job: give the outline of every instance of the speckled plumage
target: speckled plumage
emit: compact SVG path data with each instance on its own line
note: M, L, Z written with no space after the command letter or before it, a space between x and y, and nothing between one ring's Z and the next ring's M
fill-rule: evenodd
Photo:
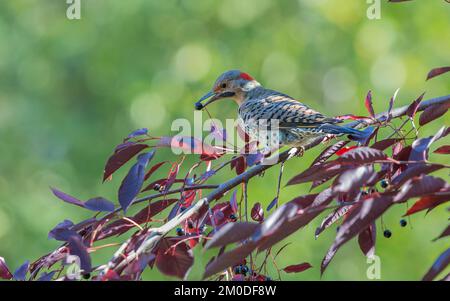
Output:
M327 117L293 98L283 93L265 88L258 82L249 75L238 70L232 70L224 73L217 79L211 92L204 96L196 105L200 104L199 108L203 108L201 101L210 98L207 104L222 98L233 98L239 106L238 114L240 124L253 140L267 140L262 143L267 144L269 140L272 146L277 142L277 146L288 145L296 147L302 147L318 137L324 137L328 134L339 135L345 134L360 135L359 131L349 128L336 125L340 120Z
M244 127L246 132L255 140L262 140L258 136L257 131L261 132L261 127L257 128L260 121L265 120L269 129L272 121L275 120L278 124L280 145L284 145L301 146L308 143L312 139L314 139L319 136L325 136L327 133L319 127L324 124L334 124L340 122L339 120L325 117L323 114L310 108L306 105L285 94L259 86L247 92L247 96L240 106L238 112L241 120L240 122Z

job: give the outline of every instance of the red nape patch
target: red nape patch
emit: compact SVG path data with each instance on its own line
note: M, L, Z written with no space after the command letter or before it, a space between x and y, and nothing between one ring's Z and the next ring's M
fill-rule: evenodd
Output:
M246 80L251 81L255 79L248 74L243 72L240 74L240 76L241 78Z

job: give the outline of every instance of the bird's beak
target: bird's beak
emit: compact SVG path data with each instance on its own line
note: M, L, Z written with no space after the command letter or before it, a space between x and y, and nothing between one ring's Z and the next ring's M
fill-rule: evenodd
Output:
M235 95L235 93L231 92L216 93L212 91L210 91L198 100L195 104L195 106L196 110L200 110L202 109L211 103L217 100L222 98L231 97ZM208 99L208 101L207 102L203 104L202 102Z

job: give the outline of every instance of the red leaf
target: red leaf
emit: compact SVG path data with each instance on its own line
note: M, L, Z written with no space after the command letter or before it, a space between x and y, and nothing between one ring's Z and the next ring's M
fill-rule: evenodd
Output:
M0 257L0 278L8 280L12 278L13 276L9 270L3 257Z
M328 147L320 153L321 154L317 157L316 158L311 165L311 166L321 164L323 163L337 152L344 146L350 142L351 141L340 141L336 143L335 144Z
M432 194L437 192L444 188L448 189L449 185L443 179L426 175L422 175L424 176L414 178L407 180L400 190L394 198L394 202L404 202L411 198L418 197L425 195Z
M158 163L153 166L149 169L145 175L144 180L145 181L151 177L151 175L163 165L167 163L168 163L168 161L164 161L159 163Z
M341 148L340 150L336 152L337 157L338 156L341 156L349 151L353 149L358 148L358 146L354 145L355 146L345 147Z
M423 98L425 94L425 92L424 92L415 100L411 103L407 109L406 113L407 117L408 115L411 119L414 118L417 112L419 105Z
M150 147L145 144L130 144L122 148L114 153L108 160L105 166L104 170L103 181L110 177L113 173L137 154L144 149Z
M400 140L396 139L386 139L384 140L378 141L374 143L371 147L371 148L376 149L382 151L386 150L388 148Z
M217 204L211 209L213 214L213 219L216 227L219 227L224 224L228 222L228 219L230 215L234 213L234 211L230 203L228 202L223 202L225 203L221 203ZM211 218L210 214L207 214L207 217L205 218L204 223L208 225L212 225Z
M435 77L450 71L450 66L446 67L441 67L433 69L428 73L426 81L427 80L428 80Z
M442 154L450 154L450 145L445 145L443 146L442 146L435 150L433 153Z
M374 118L375 116L375 115L372 102L372 94L370 90L369 91L365 99L365 106L371 117Z
M347 167L339 165L334 164L334 162L330 162L323 164L319 165L315 165L307 169L303 172L295 176L288 181L287 186L292 185L309 182L311 181L322 180L322 179L335 176L347 168Z
M218 232L213 235L211 240L210 240L205 244L205 248L207 249L220 246L225 246L225 245L241 241L247 238L253 234L259 226L257 223L239 222L229 223L223 226Z
M222 152L224 153L216 153L212 155L205 154L201 154L200 156L200 160L208 162L208 161L212 161L217 159L223 156L226 153Z
M194 201L197 194L197 190L192 190L190 191L186 191L182 192L182 198L181 198L183 206L187 207L191 206L193 201Z
M429 107L424 110L420 116L419 120L419 124L422 126L440 117L446 113L450 106L450 104L448 103L443 103L441 104L436 104Z
M184 279L187 273L193 264L194 260L192 252L189 248L186 243L182 242L180 243L178 239L170 238L163 238L158 245L157 250L156 260L155 262L156 266L160 272L166 275L173 276Z
M450 225L448 225L446 229L436 238L432 241L435 241L442 238L449 236L450 236Z
M134 215L131 219L137 223L140 224L150 221L152 217L158 214L174 203L178 201L177 199L167 199L163 200L160 200L152 203L147 206Z
M305 262L300 264L295 265L291 265L284 268L283 270L287 273L297 273L302 272L312 267L309 263Z
M349 194L349 198L356 197L357 194L364 185L376 176L376 173L372 165L369 166L363 165L356 168L347 170L340 174L336 179L333 184L333 192L344 193Z
M306 225L323 212L328 204L334 199L334 195L330 189L326 189L318 194L313 203L307 208L298 212L292 217L288 217L280 222L279 223L267 223L275 213L268 217L262 225L266 225L266 228L270 228L272 224L278 225L274 231L267 231L268 233L261 242L261 244L257 247L260 252L272 246L283 239ZM277 209L279 210L289 203L288 203Z
M230 165L231 169L234 169L235 167L237 175L239 175L243 173L245 171L246 167L246 161L244 156L239 156L231 161Z
M259 202L255 204L254 205L251 210L251 217L254 221L261 222L264 220L264 210Z
M338 159L336 161L337 163L352 164L357 164L372 163L379 160L385 160L387 157L383 152L379 150L366 147L359 147L349 151L344 154Z
M375 222L368 227L360 233L358 237L358 241L360 248L364 255L370 258L375 254L376 231L376 226Z
M295 198L289 202L295 204L299 209L303 209L306 208L312 204L316 198L318 194L312 194L308 195L300 196L296 198Z
M316 229L315 234L316 239L324 230L328 228L332 225L348 212L351 206L344 206L337 209L333 212L326 216L323 220L320 226Z
M388 120L391 120L392 116L392 114L391 114L395 100L399 91L399 89L397 89L392 97L390 98L388 110Z
M203 278L209 277L227 268L235 265L239 263L244 259L256 248L257 244L251 241L241 245L230 251L226 252L219 256L207 265L205 271Z
M400 186L410 179L421 175L424 174L428 174L435 171L440 169L444 167L439 165L438 165L417 164L410 167L409 167L403 172L399 174L395 177L392 179L391 184L396 186Z
M310 191L319 186L327 182L333 178L334 178L334 175L332 175L327 177L326 177L322 179L313 181L311 185Z
M352 210L345 216L347 217L339 229L334 242L328 251L321 264L321 275L323 273L340 247L367 228L393 204L392 196L375 193L356 206L353 206Z
M269 236L274 233L287 222L297 214L298 207L291 203L286 203L277 209L262 223L260 228L258 228L258 231L254 233L253 238L254 241L257 241L261 239Z
M424 196L420 199L410 208L409 209L404 216L412 215L413 214L422 211L426 209L431 209L437 206L450 200L450 193L446 192L448 193L429 195Z

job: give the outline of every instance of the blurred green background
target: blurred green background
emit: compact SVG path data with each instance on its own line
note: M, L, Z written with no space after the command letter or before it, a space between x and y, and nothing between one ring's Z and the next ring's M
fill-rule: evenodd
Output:
M47 239L48 230L65 218L76 222L93 215L85 210L61 202L50 193L50 185L83 199L101 195L117 203L117 190L128 166L116 174L111 182L101 184L103 165L116 144L131 131L137 128L148 127L152 135L175 135L170 129L173 118L193 119L193 102L206 92L220 73L229 69L244 69L265 85L296 97L329 115L366 114L362 100L369 89L373 90L375 111L381 112L386 109L390 97L397 88L401 88L396 105L406 105L425 90L427 98L450 94L450 81L447 74L425 83L426 72L435 67L449 65L450 41L450 4L440 0L392 4L381 1L381 20L370 20L366 17L367 3L359 0L301 0L297 1L253 0L212 1L208 0L81 0L81 20L67 20L65 0L2 0L0 6L0 252L13 270L27 259L33 260L58 246L58 242ZM449 246L448 240L430 242L448 225L446 208L439 208L428 215L418 214L411 219L412 227L400 228L399 221L406 208L402 204L384 215L385 225L394 232L392 238L384 239L378 222L377 255L381 256L382 280L419 280L439 254ZM277 261L279 267L308 261L314 268L299 274L283 274L283 280L318 280L320 263L334 237L335 227L329 229L316 240L313 234L319 219L283 242L292 242ZM339 251L322 280L366 280L367 263L354 240ZM250 183L250 201L268 204L275 195L278 168L274 168ZM305 168L323 147L318 147L303 158L290 161L285 168L284 182ZM211 114L222 119L235 117L237 108L233 102L225 101L210 107ZM308 192L309 185L284 188L281 193L281 203ZM213 253L203 254L196 249L197 261L191 279L195 279ZM448 115L420 130L422 136L432 134L443 123L449 125ZM107 248L94 254L95 264L104 263L116 248ZM176 160L169 150L159 150L155 160ZM149 269L144 279L171 279ZM227 169L210 182L219 183L232 176ZM430 160L444 161L446 157L433 155Z

